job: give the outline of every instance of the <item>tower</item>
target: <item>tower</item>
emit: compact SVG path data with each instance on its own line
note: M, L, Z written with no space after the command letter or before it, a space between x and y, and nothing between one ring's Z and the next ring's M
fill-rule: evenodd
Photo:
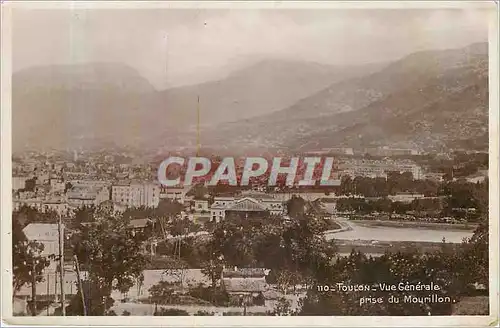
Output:
M196 155L199 156L200 154L200 98L198 95L197 100L197 148Z

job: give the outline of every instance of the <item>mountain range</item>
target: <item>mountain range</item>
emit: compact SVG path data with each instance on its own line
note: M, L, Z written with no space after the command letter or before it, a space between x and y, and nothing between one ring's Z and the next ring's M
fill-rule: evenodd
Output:
M390 64L375 73L338 82L300 101L288 108L250 120L226 124L208 134L209 143L221 143L223 138L231 141L234 147L251 146L266 144L278 148L287 148L293 150L313 150L336 147L353 147L358 148L378 146L385 146L434 150L463 145L470 147L488 149L488 59L487 44L480 43L459 49L415 53Z
M375 71L379 68L381 64L375 64L353 67L336 67L314 63L277 60L265 60L231 73L224 79L196 85L157 90L133 69L122 64L96 63L68 66L54 66L30 68L14 73L12 81L13 148L41 148L110 147L114 145L146 147L152 143L160 144L184 131L190 131L198 122L198 106L200 125L205 126L263 115L285 108L337 81Z
M292 150L310 150L333 147L367 147L376 146L413 147L425 149L439 149L452 147L483 148L488 146L488 44L479 43L458 49L417 52L394 62L350 67L338 67L314 63L273 59L265 60L237 70L221 80L163 90L157 90L133 69L122 64L96 63L67 66L55 66L30 68L14 73L12 81L13 148L52 148L61 149L127 146L154 149L192 145L196 142L195 128L199 118L201 128L201 142L203 147L236 149L240 150L251 149L284 148Z

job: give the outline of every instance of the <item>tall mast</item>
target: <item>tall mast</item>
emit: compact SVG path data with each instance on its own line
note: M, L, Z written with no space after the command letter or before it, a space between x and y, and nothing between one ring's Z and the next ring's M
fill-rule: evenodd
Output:
M63 216L59 215L58 225L59 241L59 269L61 286L60 297L61 308L62 312L62 316L66 316L65 305L65 292L64 287L65 289L64 272L64 239L65 241L64 234L64 227L62 223L62 217Z
M197 100L197 156L199 156L200 152L200 98L198 95Z

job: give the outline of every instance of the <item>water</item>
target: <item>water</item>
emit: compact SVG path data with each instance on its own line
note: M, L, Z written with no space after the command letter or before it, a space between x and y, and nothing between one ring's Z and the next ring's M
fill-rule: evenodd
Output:
M336 218L342 226L350 226L351 230L345 230L339 232L327 233L326 238L331 239L358 240L398 241L429 242L442 242L444 237L446 242L459 243L465 238L470 238L473 234L473 230L444 229L432 228L394 227L372 226L364 226L354 221L338 218Z

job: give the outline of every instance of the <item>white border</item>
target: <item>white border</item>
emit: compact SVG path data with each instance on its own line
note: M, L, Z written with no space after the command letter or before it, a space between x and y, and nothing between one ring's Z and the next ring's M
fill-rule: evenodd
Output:
M499 59L498 38L498 3L491 1L431 1L373 1L369 2L353 1L328 2L322 1L295 1L279 2L275 1L231 2L227 1L207 2L183 1L162 2L156 1L145 2L131 1L86 1L69 2L27 1L25 2L2 2L1 22L1 74L1 177L1 228L2 254L1 259L2 277L2 325L72 325L167 326L237 326L241 325L265 327L270 326L307 326L330 327L334 324L339 327L356 326L498 326L499 285L498 280L499 260L498 237L499 193L499 132L499 107L498 90L499 86L498 63ZM491 10L489 37L489 97L490 108L489 115L489 159L490 263L489 273L490 281L490 316L464 316L418 317L413 316L401 317L347 317L343 316L319 317L253 317L248 321L241 317L219 317L201 316L179 317L146 317L142 316L130 317L119 316L115 317L12 317L12 290L10 269L12 261L11 244L11 216L12 210L11 187L11 35L11 8L40 9L90 9L207 8L215 9L234 8L242 9L257 8L267 9L304 8L386 9L393 8L407 9L420 8L434 9L445 8L482 8Z

